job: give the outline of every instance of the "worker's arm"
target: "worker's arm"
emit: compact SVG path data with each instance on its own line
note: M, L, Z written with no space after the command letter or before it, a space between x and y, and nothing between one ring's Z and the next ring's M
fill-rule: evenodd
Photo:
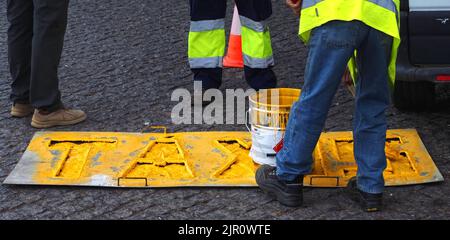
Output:
M286 4L293 10L295 14L300 15L301 8L302 2L302 0L286 0Z

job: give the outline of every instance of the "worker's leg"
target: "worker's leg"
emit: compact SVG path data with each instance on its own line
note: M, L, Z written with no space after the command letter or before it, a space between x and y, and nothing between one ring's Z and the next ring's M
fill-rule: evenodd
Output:
M32 48L31 80L30 93L30 100L33 107L50 112L57 110L62 107L61 96L59 89L58 68L62 52L66 28L67 24L68 0L33 0L34 6L34 28Z
M12 81L10 99L15 103L29 104L30 75L31 67L31 53L33 33L33 2L28 0L7 0L7 17L10 24L8 30L8 57Z
M190 0L190 12L191 18L188 47L188 56L191 69L194 74L194 81L201 81L204 89L216 88L220 87L222 79L222 62L224 54L225 44L225 38L224 21L226 10L226 0Z
M333 21L313 30L309 44L309 51L308 60L305 72L305 81L302 90L300 100L293 105L290 115L285 135L284 146L281 151L277 154L277 174L279 178L289 182L301 175L310 173L312 165L312 154L324 126L327 115L330 105L340 83L348 61L356 48L360 42L361 28L361 23L357 21L348 22L340 21Z
M390 94L388 84L388 69L391 52L392 39L393 38L377 30L367 27L370 29L367 37L358 50L358 56L357 60L359 73L356 89L356 108L354 122L354 154L358 165L357 180L358 188L362 191L368 193L382 193L384 188L384 183L383 172L386 167L386 162L385 147L387 123L385 115L385 111L390 102Z
M242 45L244 60L245 77L249 85L256 90L276 87L277 82L276 77L271 68L274 64L270 34L267 22L272 13L272 6L270 0L237 0L236 3L240 17L241 24Z

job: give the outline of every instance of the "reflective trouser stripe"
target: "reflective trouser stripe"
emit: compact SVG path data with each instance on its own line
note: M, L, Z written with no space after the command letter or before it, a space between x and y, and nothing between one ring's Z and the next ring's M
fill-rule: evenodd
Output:
M250 19L244 16L240 15L240 17L241 25L253 30L257 32L263 32L267 30L267 26L266 21L264 21L258 22Z
M267 26L265 21L260 22L254 21L244 16L240 16L242 27L241 31L242 37L242 49L244 57L244 65L253 68L266 68L274 65L270 34L270 32Z
M218 20L213 20L191 21L188 44L188 54L190 66L192 68L213 68L222 67L222 60L225 50L225 40L224 19L216 19Z
M213 68L222 67L223 57L211 57L209 58L189 58L190 69L191 68Z
M271 56L267 58L254 58L249 56L245 54L243 54L244 60L244 65L253 68L266 68L269 66L273 66L274 64L274 60L272 56Z
M195 21L191 21L190 28L190 32L200 32L209 31L213 30L224 29L224 19L217 19L215 20L209 20Z
M389 10L395 13L397 13L397 11L395 3L391 0L364 0L373 3L379 6ZM313 6L325 0L304 0L303 2L302 9L305 9Z

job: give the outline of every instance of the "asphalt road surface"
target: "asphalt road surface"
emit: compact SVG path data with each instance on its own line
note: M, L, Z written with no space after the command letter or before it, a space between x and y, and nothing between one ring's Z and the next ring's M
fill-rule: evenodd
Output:
M171 125L170 112L175 103L170 101L171 92L178 87L191 88L192 75L188 67L186 53L189 24L188 1L123 0L71 1L69 14L70 16L64 51L60 67L61 88L64 102L68 106L81 108L87 112L88 120L81 124L69 127L58 127L51 130L98 131L140 131L147 121L153 125L167 125L171 131L245 130L244 125ZM112 189L71 187L11 186L0 185L0 219L448 219L450 215L450 184L446 181L442 183L402 187L387 188L385 196L386 209L382 212L370 214L364 213L341 193L341 189L307 189L304 194L306 206L293 209L284 207L267 197L257 188L241 188L125 189ZM30 126L31 118L17 119L10 117L9 86L11 79L8 73L6 36L7 26L5 1L0 1L0 135L0 181L2 182L15 166L36 130ZM391 107L388 112L390 128L416 128L445 179L450 178L450 109L448 89L443 88L439 111L432 113L403 113ZM270 21L276 64L275 71L282 87L301 87L307 50L296 36L297 20L281 1L274 1L274 14ZM333 104L326 126L326 131L350 130L354 105L351 95L341 86ZM241 70L225 70L222 89L247 87ZM230 0L227 30L231 21L232 5Z

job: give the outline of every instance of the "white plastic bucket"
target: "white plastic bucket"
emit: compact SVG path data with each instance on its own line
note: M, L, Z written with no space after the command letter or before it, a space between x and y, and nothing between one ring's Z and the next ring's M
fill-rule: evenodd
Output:
M273 166L276 166L276 162L275 157L276 153L273 148L283 139L288 119L289 113L293 103L298 100L301 91L298 89L281 88L279 89L274 89L262 90L249 97L250 107L248 113L249 117L250 127L246 126L252 135L252 147L249 154L253 161L259 164L265 164Z
M252 143L252 147L249 156L257 163L262 165L265 164L275 166L276 159L275 158L276 153L273 148L282 140L284 135L284 131L279 130L277 131L260 128L251 125Z

